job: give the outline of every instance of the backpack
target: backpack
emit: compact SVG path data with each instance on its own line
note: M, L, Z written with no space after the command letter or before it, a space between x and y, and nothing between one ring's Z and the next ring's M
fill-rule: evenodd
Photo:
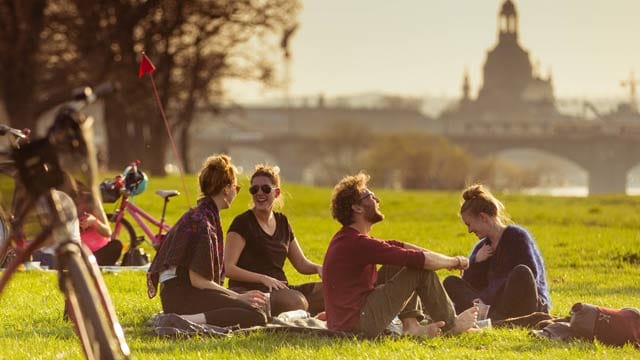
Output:
M148 254L144 253L144 249L135 247L137 248L129 248L123 257L122 262L122 266L141 266L149 264L150 260Z
M575 303L571 309L571 317L570 326L575 334L588 339L596 339L604 344L622 346L628 342L640 348L640 311L635 308L628 308L616 309L601 307L584 303Z

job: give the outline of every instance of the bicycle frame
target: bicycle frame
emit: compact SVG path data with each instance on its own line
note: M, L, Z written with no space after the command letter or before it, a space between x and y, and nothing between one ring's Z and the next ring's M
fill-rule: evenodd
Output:
M15 179L17 175L17 169L14 162L11 158L11 150L0 151L0 173L14 180L14 188L11 197L11 203L8 210L3 208L1 213L4 217L6 231L11 230L14 234L14 244L17 250L23 250L26 246L26 239L20 228L14 226L15 214L21 214L26 207L28 194L20 182ZM29 143L31 130L26 128L22 130L15 129L0 123L0 136L8 136L9 145L11 149L19 149L21 145ZM0 257L0 264L5 260ZM8 232L3 235L9 236Z
M37 202L39 208L46 207L45 213L54 209L56 218L43 228L17 255L10 263L0 277L0 295L12 276L23 262L27 260L32 253L44 244L53 240L56 244L56 257L59 282L59 287L71 305L70 309L73 322L80 339L86 359L109 358L129 359L130 350L125 340L123 330L118 320L105 284L102 278L94 256L78 242L70 239L69 225L73 217L77 217L74 210L71 215L55 191L52 190ZM78 301L78 295L70 280L71 274L65 263L72 257L78 258L83 264L92 284L98 290L91 294L105 310L105 316L103 326L108 327L111 333L117 340L106 344L110 349L110 353L101 353L105 348L100 348L86 335L89 333L88 329L95 329L98 324L87 324ZM27 199L28 203L26 208L30 208L37 204L33 199ZM18 217L19 224L23 217L21 213Z
M41 230L36 236L25 242L0 276L0 295L17 269L34 251L43 246L52 247L56 249L56 267L58 271L59 286L70 306L70 313L86 358L91 359L129 359L130 352L105 284L93 255L82 246L79 234L79 222L73 196L84 195L83 199L90 208L101 210L100 197L95 183L96 165L95 151L91 137L92 119L85 116L71 103L59 110L46 137L20 147L13 147L10 154L17 170L16 187L26 190L24 202L13 215L16 221L11 223L18 229L22 229L28 214L35 210ZM0 248L0 258L4 257L11 244L19 244L25 239L24 234L12 231L7 239L3 239ZM85 88L84 96L76 100L84 105L90 102L90 95L95 97L90 88ZM87 188L83 194L81 185Z
M171 227L165 223L164 208L161 219L158 220L130 201L129 196L124 194L119 207L116 213L115 226L112 235L112 239L117 239L122 227L121 220L127 212L131 216L141 228L151 241L153 246L155 247L159 246L162 239L163 232L168 232ZM158 233L155 234L146 222L150 223L158 228Z

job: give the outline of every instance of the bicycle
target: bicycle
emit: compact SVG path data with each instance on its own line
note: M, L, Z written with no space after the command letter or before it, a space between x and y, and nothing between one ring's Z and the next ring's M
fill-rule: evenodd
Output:
M129 164L121 175L117 175L113 180L104 181L99 185L104 203L115 203L120 200L113 213L107 213L107 217L113 226L112 239L117 239L130 244L127 252L132 257L136 247L145 239L137 236L133 226L128 220L123 217L128 213L135 221L146 235L154 249L158 249L164 236L172 227L165 222L167 205L171 198L180 194L178 190L158 190L154 192L164 200L162 213L159 220L150 215L132 201L134 196L141 194L146 189L147 177L140 169L140 161L136 160ZM147 223L151 224L158 229L156 234ZM119 237L124 228L125 239Z
M96 99L98 92L94 93L86 87L77 98L59 110L53 124L44 138L11 149L10 154L17 171L16 182L26 190L23 207L14 215L16 228L21 229L28 217L36 213L41 229L31 237L25 237L25 247L16 247L17 253L0 277L0 294L19 266L37 249L43 246L51 246L55 248L56 267L58 271L58 285L69 305L70 316L80 340L86 359L129 359L130 352L103 279L94 257L80 242L78 217L74 202L67 192L77 191L83 184L87 190L83 195L93 209L101 205L95 178L97 165L91 134L92 119L79 112L82 106ZM23 236L10 231L8 239L2 239L0 246L0 258L4 255L9 247Z
M5 210L5 207L0 205L0 242L7 241L9 229L14 227L11 224L14 218L13 214L20 211L23 204L22 198L24 198L25 190L20 187L19 183L14 180L16 176L16 169L14 161L11 158L11 150L2 150L0 153L0 173L10 178L13 186L11 190L12 193L10 199L11 203L6 207L9 211ZM29 142L30 129L25 129L21 130L13 128L0 123L0 136L7 136L9 140L9 148L19 148L21 145ZM0 257L0 266L5 263L6 258ZM24 246L23 241L18 241L18 246ZM2 183L3 190L6 185Z

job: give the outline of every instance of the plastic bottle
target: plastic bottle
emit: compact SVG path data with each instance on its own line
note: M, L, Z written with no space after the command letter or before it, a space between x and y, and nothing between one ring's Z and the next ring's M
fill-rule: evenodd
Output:
M284 321L289 322L301 319L305 319L310 317L310 315L307 311L303 310L299 309L301 310L295 310L281 313L276 317L280 320Z

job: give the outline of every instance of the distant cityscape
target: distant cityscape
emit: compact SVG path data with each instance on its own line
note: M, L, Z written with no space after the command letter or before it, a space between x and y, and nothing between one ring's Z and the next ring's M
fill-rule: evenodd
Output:
M394 105L388 103L383 99L406 99L406 103L416 104L416 109L426 116L435 118L441 115L444 110L458 103L459 98L452 96L420 95L406 95L388 94L380 92L368 92L364 93L326 96L321 94L301 96L288 99L281 97L270 98L258 101L242 102L237 105L249 107L265 107L282 108L287 106L296 107L316 107L321 103L327 107L344 107L354 109L362 108L369 109L387 108ZM613 111L622 103L627 102L626 98L615 97L605 98L573 97L560 97L555 100L556 106L561 113L572 116L582 117L588 119L596 117L586 104L592 104L599 113L608 113Z
M537 173L544 179L540 186L573 188L571 195L580 195L574 189L586 187L585 194L634 192L633 188L640 186L640 153L637 146L640 123L636 93L638 83L632 72L627 80L611 79L627 89L629 95L626 99L614 98L560 98L555 95L552 72L542 74L538 62L532 63L529 52L519 41L519 15L513 0L503 0L498 12L497 41L486 53L481 84L471 84L467 70L461 76L460 95L456 97L425 95L408 96L373 92L335 96L320 94L295 97L284 96L259 102L231 105L224 116L229 131L234 132L226 147L255 147L279 137L287 141L289 146L298 146L311 140L316 134L328 131L338 122L362 126L379 135L388 132L418 133L425 132L443 136L475 156L482 157L487 155L525 167L542 164L545 171ZM299 158L301 151L275 153L268 156L279 162L289 161L293 170L289 178L306 181L300 176L308 162ZM269 125L266 130L258 133L241 130L255 128L257 124ZM209 142L205 130L197 134L203 147Z

